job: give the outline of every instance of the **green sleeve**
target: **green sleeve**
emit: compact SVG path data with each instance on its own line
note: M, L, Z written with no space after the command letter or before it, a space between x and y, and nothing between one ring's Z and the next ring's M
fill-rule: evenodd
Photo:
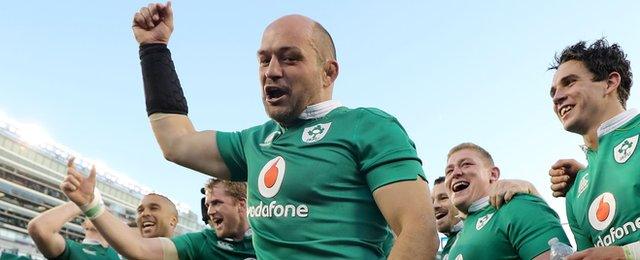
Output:
M63 252L58 256L52 258L50 259L61 260L70 259L72 250L73 244L76 244L77 245L78 243L74 241L69 239L65 239L65 247Z
M198 238L204 239L204 237L201 233L198 232L194 233L188 233L183 235L172 237L171 240L175 246L180 260L192 259L196 259L198 255L199 248L203 243L197 241L201 240Z
M555 237L561 242L569 244L569 242L560 223L558 216L542 199L536 196L525 194L515 196L509 203L500 209L502 217L509 217L508 221L503 222L507 224L505 230L511 243L522 259L531 259L549 250L548 241Z
M577 251L583 250L589 248L594 247L594 246L589 236L582 230L578 224L576 219L569 199L566 199L566 209L567 217L569 224L571 230L574 236L575 242L576 240Z
M242 143L242 136L241 132L223 132L217 131L216 136L217 146L220 154L227 167L230 171L232 181L247 181L247 167L244 150Z
M419 176L426 180L420 160L417 156L415 145L409 138L407 134L400 124L394 117L390 116L379 110L364 109L355 130L356 135L355 137L360 161L359 166L361 172L365 173L369 187L373 191L382 186L399 181L414 180Z

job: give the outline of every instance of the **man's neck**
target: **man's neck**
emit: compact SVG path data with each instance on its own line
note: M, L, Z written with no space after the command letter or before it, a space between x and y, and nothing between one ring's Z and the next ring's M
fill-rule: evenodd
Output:
M458 221L453 225L451 227L449 232L444 232L443 235L444 233L447 237L451 237L451 236L456 234L457 233L461 230L463 226L463 222L462 221L458 219Z
M619 109L615 109L610 112L606 114L605 119L587 131L587 133L583 135L584 144L590 149L595 150L598 148L599 142L599 138L607 134L625 124L639 114L636 109L624 110L621 106Z
M237 241L241 241L244 240L245 237L253 235L250 233L253 231L251 231L249 226L248 223L245 223L242 227L242 228L237 231L234 236L229 238L230 239L237 242Z

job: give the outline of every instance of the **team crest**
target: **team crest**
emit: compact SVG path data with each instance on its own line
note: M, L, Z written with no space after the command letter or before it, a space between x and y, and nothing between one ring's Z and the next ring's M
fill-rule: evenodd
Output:
M486 215L479 219L478 220L476 224L476 229L479 230L483 228L488 222L492 217L493 215L493 213Z
M589 182L588 178L587 178L589 174L587 172L581 179L579 183L578 190L578 197L585 191L588 186Z
M463 254L460 254L456 256L455 260L463 260L464 259L462 255Z
M271 145L272 142L274 138L280 134L282 133L279 131L274 131L266 137L263 143L260 143L261 146L267 146Z
M98 254L95 251L87 249L88 248L83 248L83 250L82 248L83 252L89 255L91 255L95 256Z
M217 243L218 247L223 249L230 250L230 251L233 250L233 246L229 243L224 241L219 241L221 240L217 241Z
M330 128L332 122L328 122L330 123L319 124L309 127L308 127L303 130L302 139L305 143L312 143L316 142L320 140L326 135Z
M634 136L626 139L619 144L614 148L614 157L615 161L621 164L626 162L631 156L634 152L637 144L639 134Z

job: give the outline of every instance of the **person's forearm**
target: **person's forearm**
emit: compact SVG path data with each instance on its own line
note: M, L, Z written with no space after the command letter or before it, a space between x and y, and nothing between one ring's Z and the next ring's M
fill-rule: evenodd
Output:
M53 234L57 233L61 229L63 225L82 213L78 207L72 202L67 202L44 212L33 219L29 222L28 227L29 231L36 233L39 235L48 234Z
M71 202L67 202L44 212L30 221L28 225L28 233L31 236L37 247L44 256L50 258L60 255L65 250L65 239L58 233L65 223L82 213L76 205Z
M129 227L119 219L112 215L110 212L106 211L92 221L101 234L109 243L117 251L128 259L162 259L162 250L161 245L157 251L152 248L155 243L160 243L154 239L146 239L131 232Z
M418 224L408 227L403 228L400 234L398 235L391 252L389 259L397 260L398 259L434 259L436 255L439 244L439 240L437 237L437 233L425 223L423 224Z

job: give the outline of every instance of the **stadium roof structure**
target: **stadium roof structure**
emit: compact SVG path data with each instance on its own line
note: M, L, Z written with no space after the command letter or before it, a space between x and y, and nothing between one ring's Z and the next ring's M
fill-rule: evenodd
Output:
M12 120L0 112L0 131L6 136L11 137L15 140L27 145L31 148L38 151L65 165L69 159L73 157L77 168L83 173L88 174L92 166L95 165L98 177L105 181L120 186L120 188L132 191L132 194L146 194L154 192L152 189L138 184L130 178L111 169L105 164L97 160L93 160L83 156L79 153L62 145L55 142L42 128L37 125L20 123Z

